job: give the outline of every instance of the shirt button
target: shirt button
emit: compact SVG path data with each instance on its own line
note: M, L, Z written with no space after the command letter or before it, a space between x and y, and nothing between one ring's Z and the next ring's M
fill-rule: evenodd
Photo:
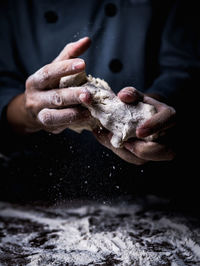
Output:
M104 9L106 16L112 17L116 15L117 11L117 9L116 5L112 3L107 3L109 4L106 4Z
M112 59L109 64L109 66L110 70L114 73L117 73L121 71L123 67L123 66L122 62L118 59Z
M52 11L48 11L44 13L44 17L45 17L47 23L56 23L58 19L58 14L57 16L56 12Z

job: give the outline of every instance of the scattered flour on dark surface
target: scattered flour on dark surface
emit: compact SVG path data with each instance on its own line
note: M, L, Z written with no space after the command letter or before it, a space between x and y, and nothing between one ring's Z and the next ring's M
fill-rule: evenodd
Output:
M0 205L0 265L71 265L135 265L139 266L158 265L170 265L174 266L185 265L200 265L200 231L197 221L192 220L192 222L180 215L171 215L164 211L146 208L141 204L124 203L107 206L95 203L81 202L74 205L65 204L54 207L28 206L23 206L1 202Z

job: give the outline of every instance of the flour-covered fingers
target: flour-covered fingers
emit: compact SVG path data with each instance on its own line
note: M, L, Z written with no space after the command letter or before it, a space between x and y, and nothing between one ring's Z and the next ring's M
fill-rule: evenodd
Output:
M173 109L171 108L166 108L168 109L164 109L154 115L136 130L136 134L138 138L144 138L153 134L161 132L169 128L174 126L176 122L175 121L175 113Z
M116 148L112 146L110 142L113 135L113 134L109 132L108 136L110 145L110 149L118 156L122 159L126 161L127 162L137 165L142 165L147 162L145 159L137 157L136 155L132 153L128 150L127 151L126 147L120 148Z
M31 97L27 97L26 106L28 108L32 108L35 112L36 113L41 110L45 108L63 108L68 107L73 105L77 105L82 103L86 105L89 105L92 99L92 97L88 90L84 87L74 87L70 88L67 88L50 90L42 91L38 91L31 95Z
M29 77L26 82L26 89L31 90L40 90L53 88L58 87L59 83L61 77L69 75L75 74L84 70L85 68L85 64L84 60L80 59L69 59L71 60L66 60L62 61L54 62L43 67Z
M146 137L155 133L161 132L169 128L173 127L176 123L176 112L174 108L158 101L152 98L145 96L144 98L144 102L145 102L152 105L156 108L157 113L155 114L143 124L136 130L136 134L138 138L142 138Z
M168 161L174 159L175 155L174 151L167 146L154 142L148 142L137 140L133 142L128 142L124 144L125 148L139 158L149 161Z
M127 103L131 103L133 104L139 102L137 101L142 101L143 98L143 94L137 90L133 87L126 87L122 89L118 94L119 99L124 102Z
M90 116L90 114L88 110L84 108L78 107L73 107L75 108L57 109L51 109L45 108L40 111L37 116L38 120L41 124L44 129L47 128L58 126L62 126L66 125L66 127L78 122L79 121L87 120Z
M54 62L61 61L68 59L71 59L79 56L85 52L89 47L91 43L91 39L88 37L84 37L75 42L72 42L66 45L59 55L58 55L54 61Z

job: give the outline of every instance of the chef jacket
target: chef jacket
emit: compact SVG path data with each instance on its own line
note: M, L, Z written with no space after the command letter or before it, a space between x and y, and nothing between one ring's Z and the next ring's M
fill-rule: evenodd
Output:
M11 164L10 169L19 169L8 174L22 179L29 187L30 179L38 180L33 184L36 188L40 187L42 182L52 181L55 187L60 194L63 189L69 193L72 183L76 183L75 193L79 195L80 190L91 195L91 187L97 186L99 191L102 185L106 191L118 191L126 182L126 188L139 186L133 182L139 182L141 186L145 187L147 181L143 177L143 169L129 165L98 144L91 135L86 132L80 135L68 130L57 136L41 132L22 138L14 136L10 132L5 120L6 105L17 95L25 91L25 80L37 70L54 59L67 43L75 41L85 36L89 36L92 41L91 47L81 57L86 61L86 73L105 79L116 93L125 86L133 86L144 93L157 93L164 97L168 103L177 108L194 80L199 68L198 56L199 52L197 27L196 27L198 15L196 11L194 1L152 0L83 0L33 0L29 1L21 0L0 1L0 3L0 108L2 144L4 152L12 149ZM13 192L21 181L13 182L12 178L9 184L9 191L13 185ZM9 134L9 142L5 141ZM64 179L64 185L59 182Z

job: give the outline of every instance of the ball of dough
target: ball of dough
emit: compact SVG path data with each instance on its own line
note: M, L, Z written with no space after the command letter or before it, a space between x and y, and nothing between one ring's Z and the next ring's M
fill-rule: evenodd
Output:
M81 72L81 73L61 78L60 83L61 88L67 87L80 86L86 87L92 96L92 104L85 106L90 111L92 118L89 122L84 122L79 124L78 126L70 127L73 130L80 132L85 129L88 130L93 130L99 126L101 126L113 133L111 140L111 144L116 148L123 147L124 142L131 138L136 137L136 128L142 124L156 113L154 106L141 102L139 102L135 105L127 104L121 101L115 94L110 87L107 82L101 79L92 77L91 74L87 76L85 72Z

